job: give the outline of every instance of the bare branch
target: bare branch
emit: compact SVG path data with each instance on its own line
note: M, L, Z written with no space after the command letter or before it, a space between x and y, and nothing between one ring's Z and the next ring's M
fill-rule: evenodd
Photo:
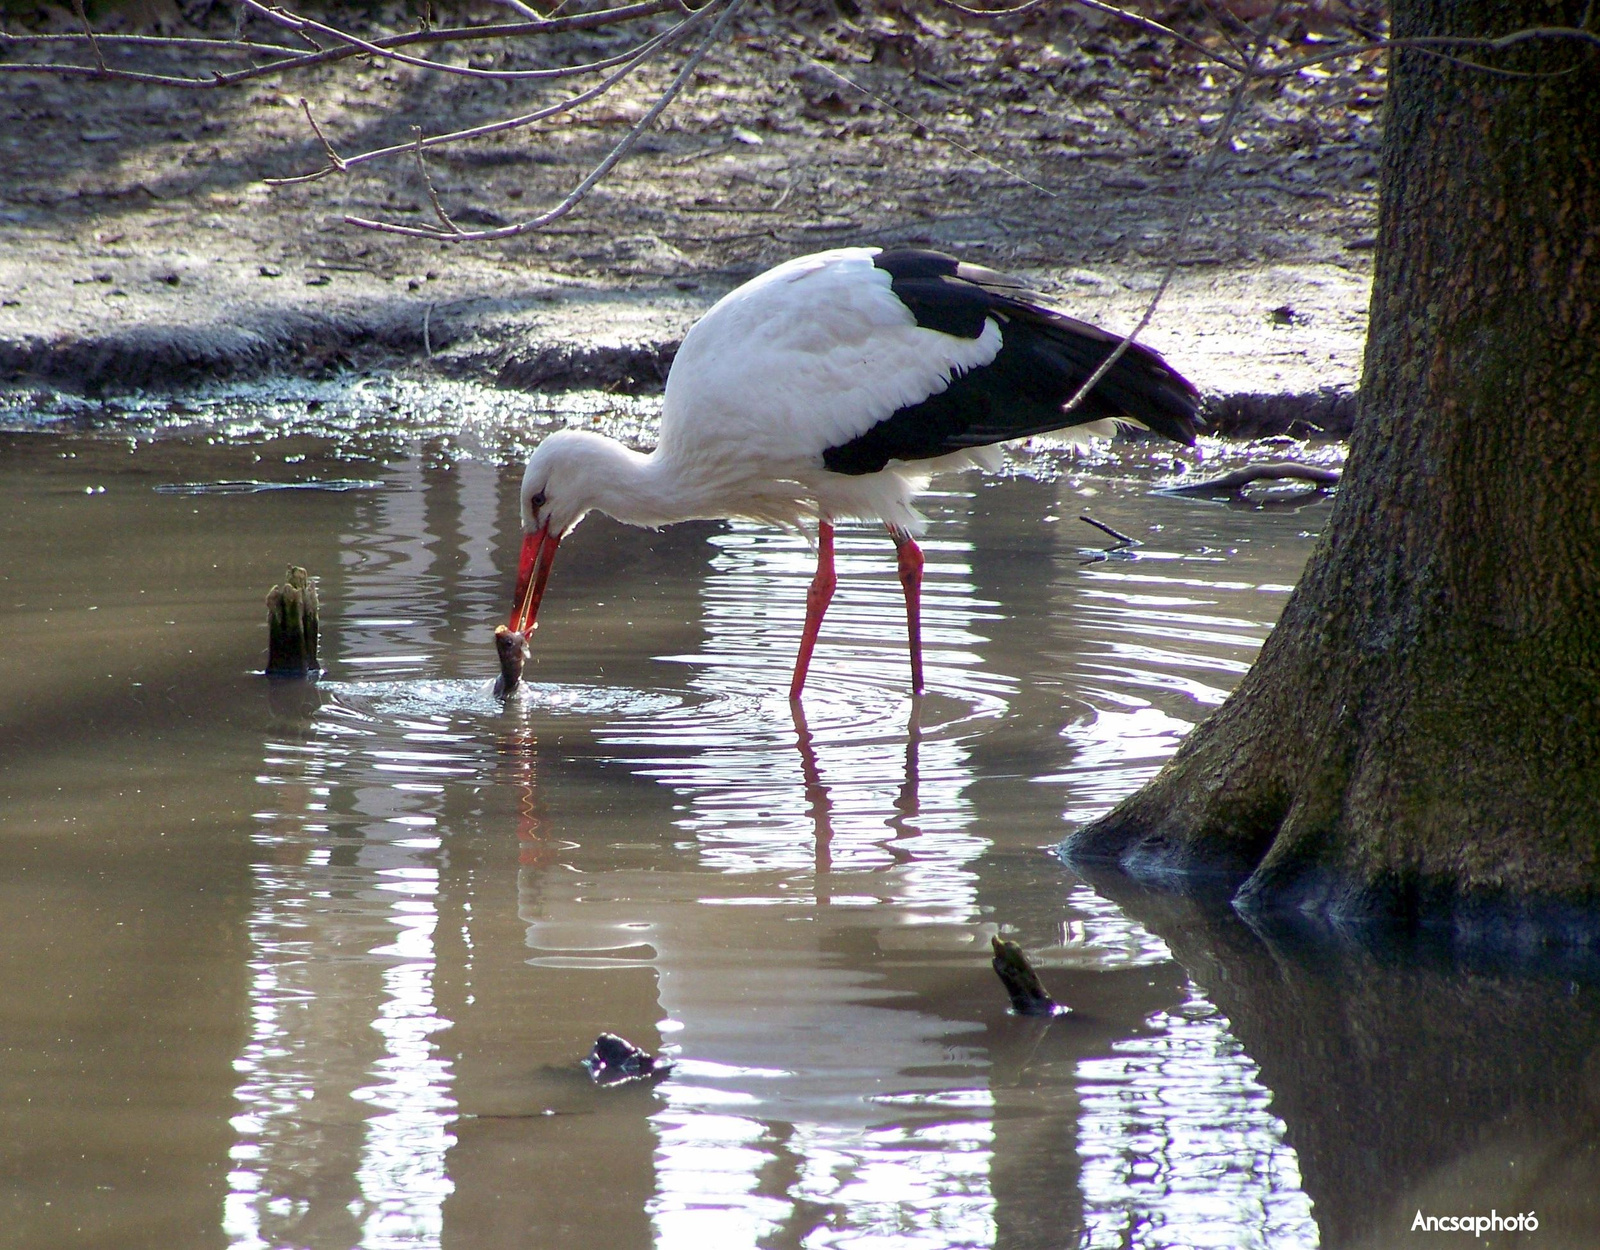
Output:
M642 0L636 3L564 17L541 18L533 21L471 27L457 27L415 32L379 41L385 48L420 42L449 42L537 34L554 34L577 30L590 30L669 12L689 15L695 12L681 0Z
M1373 51L1396 49L1432 52L1441 55L1445 49L1489 51L1502 51L1522 43L1538 40L1572 40L1600 47L1600 33L1574 27L1539 27L1519 30L1497 38L1479 37L1430 36L1377 40L1356 44L1337 45L1321 53L1260 71L1260 77L1284 77L1326 62ZM1494 68L1470 62L1458 62L1477 69L1490 70Z
M540 19L544 16L520 0L497 0L495 1L527 18Z
M722 11L703 41L687 59L672 82L662 93L651 108L628 133L558 205L544 213L522 222L490 230L450 232L370 220L351 216L344 217L346 223L368 229L417 237L456 241L473 241L513 237L540 228L564 217L584 199L592 189L627 153L681 91L734 15L742 8L746 0L724 0ZM712 0L690 18L679 24L680 30L714 9L718 0Z
M366 40L352 33L309 18L299 16L281 8L269 7L256 0L240 0L247 8L286 28L303 34L305 30L314 30L376 57L421 69L460 76L496 80L544 80L571 77L616 66L663 40L666 33L653 36L625 52L583 66L527 70L489 70L466 66L458 66L396 52L377 42Z
M106 69L106 63L86 12L83 0L73 0L74 10L84 28L85 34L92 49L100 70Z
M309 102L305 97L301 97L299 102L310 126L322 144L329 162L328 171L342 171L347 168L347 164L337 153L311 113Z
M1183 34L1154 20L1098 0L1070 0L1072 4L1112 17L1156 35L1177 41L1208 58L1220 62L1236 73L1242 71L1242 61L1232 61ZM935 0L939 6L975 18L997 18L1023 13L1034 9L1042 0L1029 0L1012 8L1000 9L978 9L959 3L955 0Z
M209 78L193 78L71 64L39 62L35 63L0 62L0 73L18 73L39 74L65 78L85 78L132 82L191 89L224 86L263 75L255 72L237 76L216 74Z
M182 77L71 64L40 62L0 62L0 72L33 73L69 77L98 77L188 88L228 87L275 74L288 72L339 58L318 54L305 54L279 44L204 40L164 41L152 38L148 43L180 50L187 44L218 52L254 53L265 52L279 54L280 59L266 65L235 72L214 72L208 77ZM664 36L658 34L626 50L599 60L576 65L513 71L492 71L450 65L421 58L412 58L388 51L381 41L373 41L374 53L355 45L336 50L341 56L376 55L437 72L492 79L559 80L600 72L626 62ZM114 37L101 35L100 42L108 43ZM0 48L4 48L6 36L0 33ZM345 32L335 31L337 37L346 38ZM71 37L81 45L83 36Z
M1340 471L1293 462L1265 462L1248 465L1208 480L1162 487L1161 494L1200 497L1237 495L1247 486L1258 481L1288 480L1310 482L1318 492L1325 491L1338 485L1341 479Z
M1428 50L1464 66L1493 73L1533 76L1445 56L1443 49L1501 51L1532 40L1563 39L1584 42L1600 47L1600 33L1579 27L1536 27L1519 30L1500 37L1463 37L1441 36L1370 40L1354 44L1338 44L1318 54L1281 65L1255 69L1255 77L1272 78L1289 76L1319 64L1369 52L1392 49ZM1142 15L1096 0L1070 0L1071 4L1110 16L1155 35L1169 38L1238 73L1245 71L1242 60L1230 59L1175 30ZM1031 2L1009 9L989 10L975 9L952 0L935 0L941 7L958 11L969 16L987 18L1023 12L1033 7ZM1218 20L1218 31L1236 53L1242 52ZM1205 0L1208 11L1220 17L1210 0Z
M1026 0L1022 3L1011 8L990 10L973 8L956 2L956 0L935 0L940 7L960 12L965 15L978 18L996 18L1023 13L1038 7L1044 0Z
M421 146L429 148L510 131L568 112L604 94L669 45L676 42L713 9L714 5L707 5L642 47L627 64L594 86L555 104L526 114L463 130L421 139ZM344 159L344 168L410 151L416 144L407 143L364 152ZM281 179L265 179L269 185L282 185L321 179L331 170L325 168L311 174Z
M680 0L641 0L641 2L567 17L528 22L441 29L423 29L371 40L373 46L384 51L421 44L464 42L595 29L669 12L697 14ZM206 77L163 75L54 63L0 62L0 72L47 74L70 77L100 77L186 88L214 88L371 54L365 48L348 44L308 54L270 44L265 46L286 55L269 63L226 73L214 71ZM40 37L0 36L0 47L11 42L34 42ZM93 42L93 36L53 36L57 42Z
M262 52L293 55L298 49L275 43L262 43L239 39L220 39L207 37L134 35L101 33L95 36L97 43L109 47L141 47L150 49L197 50L239 54ZM10 50L23 45L65 44L71 46L81 46L88 41L86 35L70 33L21 33L0 31L0 48Z
M432 179L425 166L423 156L421 127L412 127L415 139L413 150L417 171L424 184L425 189L435 213L439 220L450 234L458 235L464 232L449 216L444 208Z
M1247 59L1248 53L1234 38L1226 19L1233 17L1214 0L1201 0L1219 36L1226 42L1236 58L1241 64Z
M1086 514L1080 514L1078 519L1100 530L1117 541L1118 546L1134 546L1141 545L1139 541Z
M1141 15L1118 8L1099 0L1070 0L1076 5L1110 16L1151 33L1177 41L1206 57L1223 65L1236 73L1244 72L1244 65L1220 54L1200 43L1172 29Z
M682 0L648 0L566 17L545 17L523 22L440 29L428 28L370 39L254 0L243 0L249 8L318 47L306 32L314 30L338 40L341 46L306 52L278 43L186 37L96 34L83 14L84 33L26 34L0 32L0 51L33 44L87 46L94 54L94 65L0 60L0 72L108 79L191 89L215 89L340 61L359 55L381 56L425 70L488 79L563 79L620 66L652 46L659 35L619 54L584 65L525 70L485 70L400 54L396 49L417 45L438 45L601 28L667 12L695 15ZM1386 49L1410 49L1495 75L1531 76L1450 56L1448 50L1494 52L1535 40L1573 40L1600 47L1600 34L1580 27L1536 27L1495 38L1437 36L1340 44L1284 64L1256 68L1255 77L1283 78L1327 62ZM211 52L231 56L266 54L274 59L234 71L216 70L193 76L111 68L104 51L121 47ZM1077 5L1178 43L1237 74L1243 72L1243 63L1152 19L1099 0L1069 0ZM948 0L939 0L941 6L976 17L996 17L1031 9L1036 0L1008 9L982 10ZM1237 53L1237 46L1219 26L1221 35Z
M1268 47L1271 34L1287 0L1275 0L1274 7L1257 34L1250 56L1236 85L1227 111L1219 127L1217 138L1187 198L1188 206L1172 244L1172 257L1155 291L1138 323L1084 382L1063 408L1064 413L1074 410L1130 348L1138 335L1148 326L1181 262L1183 248L1205 189L1228 149L1236 122L1249 87L1256 78L1259 64Z

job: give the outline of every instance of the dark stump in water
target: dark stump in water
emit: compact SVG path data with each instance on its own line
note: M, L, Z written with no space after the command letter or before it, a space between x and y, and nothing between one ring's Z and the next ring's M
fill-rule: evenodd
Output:
M318 653L319 605L315 584L304 568L289 565L284 584L275 587L267 594L269 645L266 675L275 678L311 679L319 675Z
M1011 1000L1012 1008L1019 1015L1049 1017L1067 1013L1070 1009L1058 1004L1046 993L1035 971L1017 943L995 936L991 939L994 952L993 966Z
M597 1037L589 1056L582 1061L595 1084L608 1085L631 1081L655 1079L667 1074L673 1065L670 1059L654 1056L617 1035L603 1032Z
M507 625L501 625L496 628L494 640L501 673L495 682L494 693L496 697L504 698L512 694L521 682L524 664L528 656L525 634L512 631Z

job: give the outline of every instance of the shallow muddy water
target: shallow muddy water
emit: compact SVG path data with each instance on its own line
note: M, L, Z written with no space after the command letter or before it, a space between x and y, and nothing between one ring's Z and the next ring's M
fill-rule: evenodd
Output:
M1050 850L1069 829L1135 787L1237 680L1276 618L1329 508L1233 509L1150 493L1165 453L1031 454L1007 478L946 478L926 503L928 696L912 704L892 546L868 526L840 530L840 581L798 720L784 695L813 562L802 540L758 526L702 524L647 534L592 517L561 549L522 693L504 705L491 697L493 625L505 615L516 548L516 461L549 418L519 400L370 386L261 401L239 395L117 412L13 409L0 459L0 1245L35 1247L1255 1247L1413 1244L1412 1215L1538 1214L1537 1246L1596 1244L1600 1003L1590 971L1550 958L1533 967L1244 926L1224 908L1074 874ZM321 577L325 679L312 688L267 685L262 596L292 560ZM1070 1015L1046 1022L1010 1016L987 955L993 933L1021 941ZM577 1062L605 1029L677 1060L661 1082L596 1090ZM1145 544L1110 557L1085 512Z

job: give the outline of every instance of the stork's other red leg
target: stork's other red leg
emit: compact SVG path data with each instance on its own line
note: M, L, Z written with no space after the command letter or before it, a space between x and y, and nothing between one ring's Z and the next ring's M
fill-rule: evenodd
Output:
M899 575L905 595L913 694L920 695L924 690L921 636L920 603L924 557L918 545L907 531L890 526L890 532L897 549Z
M819 523L818 542L818 567L807 596L807 614L790 690L790 699L798 699L801 695L822 620L833 595L837 581L834 565L834 529L829 521L823 520Z

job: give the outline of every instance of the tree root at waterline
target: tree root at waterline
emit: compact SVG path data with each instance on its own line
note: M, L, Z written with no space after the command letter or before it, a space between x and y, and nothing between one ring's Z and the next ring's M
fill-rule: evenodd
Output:
M1538 643L1467 635L1426 619L1425 605L1406 603L1404 611L1326 614L1316 604L1342 598L1325 588L1337 578L1341 544L1337 542L1309 571L1257 663L1225 705L1190 734L1168 765L1146 787L1068 839L1063 850L1075 862L1115 864L1135 877L1169 884L1190 876L1230 881L1235 906L1245 913L1308 912L1334 919L1449 924L1464 936L1587 944L1600 942L1600 846L1594 796L1600 792L1600 762L1590 749L1600 694L1595 673L1580 652L1563 661ZM1487 709L1494 709L1496 733L1484 734Z

